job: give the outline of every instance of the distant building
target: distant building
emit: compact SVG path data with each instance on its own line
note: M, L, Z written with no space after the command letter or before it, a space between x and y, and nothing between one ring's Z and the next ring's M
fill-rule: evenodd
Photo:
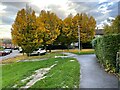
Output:
M16 48L16 46L12 44L11 39L4 39L0 40L1 41L0 46L4 47L5 48Z
M95 37L103 35L104 33L103 29L96 29L95 32Z

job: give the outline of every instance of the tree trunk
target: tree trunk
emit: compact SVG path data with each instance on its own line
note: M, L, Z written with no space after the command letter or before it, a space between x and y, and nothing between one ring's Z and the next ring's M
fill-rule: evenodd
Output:
M29 55L29 53L25 53L27 54L28 57Z
M69 43L67 46L67 50L69 51Z
M51 45L49 45L49 52L51 52Z
M29 58L30 54L31 53L26 53Z
M47 53L47 48L45 43L44 46L44 47Z
M49 49L49 52L51 52L51 49Z
M80 44L80 50L82 50L82 41Z

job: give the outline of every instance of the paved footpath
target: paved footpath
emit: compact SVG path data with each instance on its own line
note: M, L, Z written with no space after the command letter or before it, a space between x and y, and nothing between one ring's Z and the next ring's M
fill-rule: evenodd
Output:
M77 55L69 53L64 53L67 54L69 56L74 57L79 61L81 69L81 74L80 79L81 77L80 82L80 88L118 88L118 77L117 79L114 75L106 73L104 70L97 61L97 60L94 54L88 55Z

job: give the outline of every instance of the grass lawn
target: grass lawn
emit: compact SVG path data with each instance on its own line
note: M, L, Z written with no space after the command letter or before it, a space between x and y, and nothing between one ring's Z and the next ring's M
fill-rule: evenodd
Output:
M80 73L80 69L79 65L76 60L71 62L70 60L74 60L72 58L70 59L69 57L68 59L64 59L61 61L59 61L59 64L49 72L46 76L47 76L46 78L41 80L32 86L32 88L40 88L38 87L45 88L79 88L79 81L80 75L79 71Z
M73 88L77 87L77 88L79 87L80 71L80 66L78 62L78 61L73 58L53 58L55 55L59 55L61 54L57 54L54 53L46 55L48 56L48 60L37 61L33 62L18 62L10 63L6 65L3 65L2 68L2 88L10 88L16 84L19 86L24 86L27 82L26 83L22 83L21 80L27 78L25 77L31 76L34 72L34 71L38 69L43 68L49 67L54 64L58 64L50 70L49 73L46 74L47 77L41 80L34 84L31 88L65 88L63 87L67 88L71 88L69 87ZM72 61L69 60L76 60L74 61L70 62ZM41 57L46 57L44 56L43 56ZM33 59L33 57L30 58ZM49 58L50 56L51 58ZM39 57L40 59L40 56Z

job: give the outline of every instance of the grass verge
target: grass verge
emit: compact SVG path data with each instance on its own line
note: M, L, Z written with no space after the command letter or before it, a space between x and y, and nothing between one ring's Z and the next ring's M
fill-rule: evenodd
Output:
M19 60L30 60L37 59L50 58L54 58L54 56L63 55L59 53L61 52L57 53L59 52L55 53L54 52L52 53L47 53L46 55L36 56L32 56L28 57L27 55L21 55L11 58L7 59L2 61L2 64L11 63L17 62Z
M65 52L68 52L73 53L79 55L92 54L96 53L95 52L94 49L82 49L79 54L79 50L77 49L71 49L69 50L65 50Z
M47 62L45 61L31 62L23 62L15 63L4 65L2 67L2 87L5 88L9 88L16 84L18 84L21 82L19 81L23 79L28 76L29 76L36 70L40 68L48 67L53 64L53 59L51 60L50 58Z
M22 62L12 63L5 65L2 66L2 88L10 88L16 84L19 86L21 85L25 85L25 83L23 84L21 84L21 80L25 79L27 77L31 76L34 72L34 71L38 69L43 68L49 67L54 64L57 63L57 65L50 70L48 74L45 75L47 76L46 78L39 81L34 85L33 84L32 88L58 88L58 87L60 88L67 87L65 88L69 87L73 88L75 87L79 87L80 68L79 63L74 59L74 61L69 61L72 60L73 60L73 58L50 58L47 60L32 62ZM51 53L53 54L49 54L48 57L54 57L56 55L61 55L59 54Z

